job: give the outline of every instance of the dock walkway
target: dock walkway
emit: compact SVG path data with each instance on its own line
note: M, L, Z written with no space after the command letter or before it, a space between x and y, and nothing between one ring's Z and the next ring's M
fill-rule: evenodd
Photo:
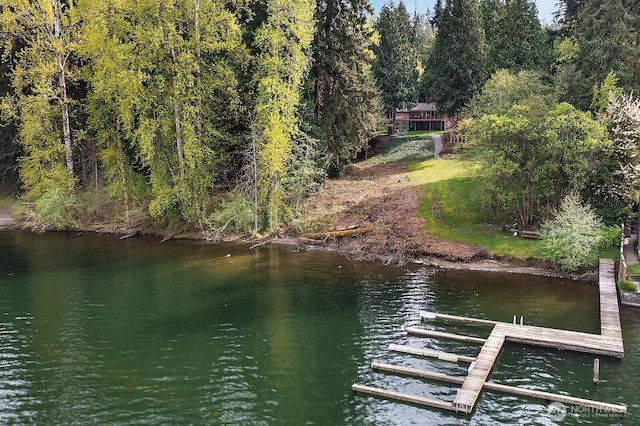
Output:
M444 320L492 327L492 331L486 339L458 335L413 327L407 329L407 333L419 336L451 339L483 345L477 357L463 357L415 348L392 346L392 351L401 348L400 352L434 357L454 362L466 361L471 363L466 378L456 378L435 373L376 363L371 366L377 370L462 384L453 402L423 398L356 384L351 387L353 391L405 401L453 411L464 414L471 413L482 389L486 388L510 393L596 408L605 411L626 414L626 406L582 399L496 384L486 381L505 341L535 346L539 346L623 358L624 351L616 289L614 261L609 259L601 259L599 267L599 290L601 333L595 334L533 326L511 323L428 312L419 312L422 320Z

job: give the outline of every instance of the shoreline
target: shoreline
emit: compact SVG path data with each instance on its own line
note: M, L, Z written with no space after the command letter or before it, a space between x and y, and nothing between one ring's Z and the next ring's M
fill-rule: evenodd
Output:
M332 252L337 253L357 262L371 262L398 267L407 264L420 265L442 270L461 270L543 276L553 278L560 278L591 283L597 282L597 272L591 271L581 274L575 274L560 272L546 267L526 265L527 261L520 259L481 257L476 256L466 259L451 259L427 253L401 262L389 262L389 256L366 253L354 254L349 244L335 241L328 243L319 240L311 244L307 240L291 235L266 237L261 239L247 237L240 235L230 235L221 239L217 239L205 233L182 233L172 234L161 229L145 226L135 226L131 227L114 224L110 226L106 224L60 230L46 230L42 233L49 232L84 233L106 234L129 238L137 236L148 236L163 237L163 241L176 240L187 240L208 242L213 244L233 242L251 244L258 246L270 244L283 246L294 247L299 250ZM38 233L27 224L15 221L6 214L7 208L0 210L0 231L7 230Z

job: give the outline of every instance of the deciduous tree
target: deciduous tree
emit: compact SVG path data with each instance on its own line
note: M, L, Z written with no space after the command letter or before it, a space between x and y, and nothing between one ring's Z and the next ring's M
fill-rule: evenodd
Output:
M264 228L271 232L277 230L286 219L288 209L284 201L286 197L283 179L287 173L287 166L291 156L291 143L298 134L297 111L300 99L300 90L309 65L310 54L309 50L314 33L313 4L310 0L267 0L267 18L256 31L254 42L258 54L254 79L256 86L255 122L253 126L256 142L258 181L258 198L262 213L266 220Z
M14 118L18 128L19 140L25 153L20 164L22 181L30 197L37 197L50 190L59 189L66 193L73 191L75 179L72 140L72 131L70 123L70 99L67 92L68 78L71 66L71 57L77 46L77 37L81 19L73 2L63 3L59 0L3 0L0 2L5 58L13 57L13 68L11 73L13 96L6 99L15 110Z
M485 115L478 119L474 119L470 127L472 138L469 146L481 160L488 185L488 200L496 215L506 220L513 214L523 226L528 226L547 217L569 192L583 190L593 168L593 164L606 140L603 127L593 120L588 113L580 112L567 103L555 105L548 111L548 103L542 98L533 97L513 106L506 113Z

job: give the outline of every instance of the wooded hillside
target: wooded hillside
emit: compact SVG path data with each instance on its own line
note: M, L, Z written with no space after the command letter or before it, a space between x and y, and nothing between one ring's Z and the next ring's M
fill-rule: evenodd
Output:
M130 223L152 220L164 226L221 232L270 233L289 223L299 212L300 201L314 192L327 176L338 176L378 130L387 130L383 115L418 102L435 102L444 112L464 114L471 100L497 70L537 72L559 100L572 103L577 109L598 111L594 89L601 94L609 71L616 71L616 86L627 93L638 87L638 69L640 8L624 0L561 1L556 25L542 29L533 0L440 0L429 14L411 16L403 2L390 2L375 14L368 0L83 0L0 0L2 49L0 170L3 187L24 200L24 216L37 227L68 227L79 221L121 220Z

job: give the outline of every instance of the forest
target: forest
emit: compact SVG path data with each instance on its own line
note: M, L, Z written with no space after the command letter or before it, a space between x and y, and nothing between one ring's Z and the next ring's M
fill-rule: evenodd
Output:
M518 214L523 224L533 223L558 206L568 193L579 193L609 221L616 222L638 198L640 186L638 103L631 94L640 86L640 5L630 0L560 0L554 24L542 28L533 0L439 0L427 15L410 14L403 2L388 1L377 14L366 0L0 0L2 49L0 84L0 175L3 189L20 198L23 217L39 228L67 228L79 223L118 219L130 223L150 221L169 228L262 234L274 233L300 214L301 200L312 195L326 178L339 176L376 133L387 130L386 116L419 102L434 102L443 113L462 116L461 129L473 136L467 151L486 163L489 201L496 215Z

